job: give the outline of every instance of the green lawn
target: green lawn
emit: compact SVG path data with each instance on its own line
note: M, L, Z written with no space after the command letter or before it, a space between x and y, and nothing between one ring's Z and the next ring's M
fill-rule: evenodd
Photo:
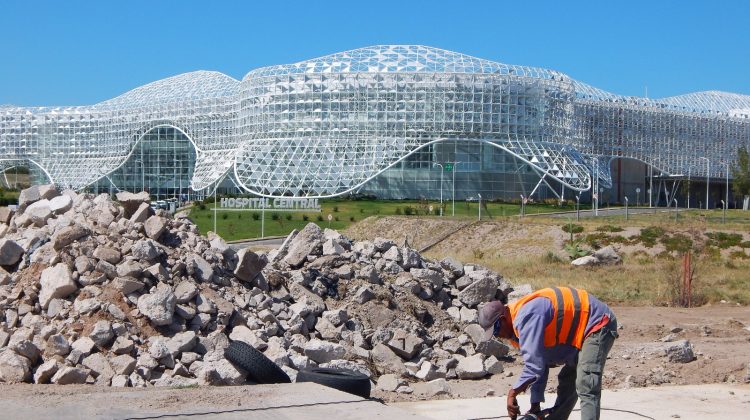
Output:
M265 223L264 236L285 236L294 229L300 229L310 222L314 222L323 228L328 227L339 230L347 228L351 224L371 216L385 216L402 215L408 217L439 217L439 200L429 201L400 200L396 201L378 200L333 200L320 201L322 212L288 212L268 210L265 213ZM257 210L229 211L225 210L217 210L217 231L225 240L235 240L261 237L261 211ZM521 207L517 204L496 203L490 202L482 211L482 219L493 219L518 215ZM203 210L196 206L191 209L191 217L199 227L202 234L214 230L213 204L207 204ZM478 218L478 202L456 201L455 206L455 217L463 219ZM543 213L564 210L573 210L573 207L561 208L545 204L531 204L526 207L526 214ZM452 210L450 201L445 201L444 217L451 217ZM429 214L429 205L433 205L433 213ZM326 217L330 214L333 220L329 223ZM308 220L303 220L306 215Z

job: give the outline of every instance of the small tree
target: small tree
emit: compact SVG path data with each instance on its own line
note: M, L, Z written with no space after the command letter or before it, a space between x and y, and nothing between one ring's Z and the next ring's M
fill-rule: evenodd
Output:
M746 147L742 146L738 148L736 162L731 167L731 173L733 180L733 190L735 197L740 199L746 195L750 195L750 156Z

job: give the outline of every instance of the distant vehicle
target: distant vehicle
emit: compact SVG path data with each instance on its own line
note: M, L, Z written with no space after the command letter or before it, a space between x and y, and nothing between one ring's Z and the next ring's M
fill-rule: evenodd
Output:
M157 202L156 200L156 204L159 209L167 209L168 207L168 205L166 201L162 200L158 200Z

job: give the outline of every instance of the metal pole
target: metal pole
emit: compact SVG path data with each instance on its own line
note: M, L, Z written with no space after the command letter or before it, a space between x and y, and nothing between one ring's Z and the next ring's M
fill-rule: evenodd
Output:
M678 217L678 202L676 198L674 199L675 209L675 221L677 221Z
M262 198L262 203L263 201L261 213L261 238L264 238L264 226L265 218L266 198Z
M726 173L725 178L726 176L725 196L725 206L728 207L729 201L728 196L729 198L729 193L728 195L729 189L729 163L725 162L726 169ZM725 209L725 214L726 212L726 207Z
M215 184L214 193L214 206L213 210L214 214L214 230L213 230L215 234L219 234L217 232L217 200L216 191L218 188L218 180L216 186Z
M625 201L625 216L626 220L629 220L628 201L629 203L628 197L626 196L624 197Z
M722 218L722 223L725 223L726 221L726 204L724 200L720 200L720 201L722 204L723 213Z
M443 202L443 183L442 185L443 179L443 165L439 163L433 163L433 169L435 166L439 166L440 168L441 173L440 180L440 216L444 215L443 214L442 206Z
M687 196L687 203L686 207L689 211L690 207L690 199L691 179L691 168L688 168L688 177Z
M456 216L455 215L455 177L456 167L458 162L454 162L454 164L452 174L452 217Z
M520 216L523 217L524 217L525 213L525 198L523 194L521 194L520 197L521 197L521 201Z
M707 163L706 184L706 210L710 209L709 208L709 199L710 169L710 162L709 158L705 157L699 157L699 159L705 159Z
M579 221L580 219L580 195L576 195L576 210L577 216L576 220Z
M649 208L653 207L652 202L653 181L653 163L649 166L650 172L649 191Z
M478 197L479 199L478 204L479 202L478 216L478 220L481 221L481 206L482 198L481 194L478 193Z

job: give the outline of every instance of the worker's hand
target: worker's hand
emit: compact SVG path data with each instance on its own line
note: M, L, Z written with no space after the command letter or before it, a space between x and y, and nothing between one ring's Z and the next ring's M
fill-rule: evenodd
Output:
M512 389L508 392L507 403L507 412L511 419L515 420L520 413L520 408L517 401L516 396L517 394L515 390L511 388Z

